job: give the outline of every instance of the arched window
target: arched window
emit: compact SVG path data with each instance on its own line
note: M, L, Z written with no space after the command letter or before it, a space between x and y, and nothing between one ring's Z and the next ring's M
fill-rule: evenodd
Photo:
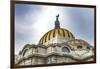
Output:
M62 50L62 52L68 52L69 53L70 52L69 48L65 47L63 47Z

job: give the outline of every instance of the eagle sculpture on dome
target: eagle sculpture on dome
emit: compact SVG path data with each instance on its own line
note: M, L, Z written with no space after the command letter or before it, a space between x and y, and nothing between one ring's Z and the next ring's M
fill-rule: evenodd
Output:
M60 28L60 23L58 17L59 19L59 13L56 17L55 26L55 28Z

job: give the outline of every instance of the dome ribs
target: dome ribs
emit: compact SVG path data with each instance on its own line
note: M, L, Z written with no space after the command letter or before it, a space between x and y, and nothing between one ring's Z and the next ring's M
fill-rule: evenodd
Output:
M65 33L63 28L62 31L64 33L62 33L65 38Z
M54 29L53 33L53 37L55 37L55 33L56 34Z
M75 38L73 34L69 31L65 29L61 28L55 28L57 29L53 29L49 31L45 34L44 35L41 39L40 38L39 44L41 44L45 45L45 42L47 46L48 43L51 43L52 38L58 37L57 36L66 38L66 37L69 39ZM66 39L66 40L67 40L68 39Z
M48 36L48 40L50 40L51 31L50 33L49 31Z

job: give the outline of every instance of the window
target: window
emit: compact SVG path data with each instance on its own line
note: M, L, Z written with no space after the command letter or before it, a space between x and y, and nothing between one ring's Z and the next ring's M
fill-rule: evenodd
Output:
M81 49L83 47L79 45L79 46L76 47L79 49Z
M62 50L62 52L68 52L69 53L70 52L69 48L65 47L63 47Z

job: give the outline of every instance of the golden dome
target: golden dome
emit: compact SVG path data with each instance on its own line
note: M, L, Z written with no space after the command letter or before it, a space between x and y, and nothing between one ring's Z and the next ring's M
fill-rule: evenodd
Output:
M84 45L85 46L89 45L86 41L79 39L75 39L67 41L67 44L70 45L76 46L80 45Z
M69 31L63 28L60 28L60 23L58 19L59 15L59 13L56 17L55 26L55 28L49 31L45 34L44 35L41 39L40 38L39 44L48 45L48 44L61 43L66 42L71 39L74 39L75 38L73 34Z
M75 38L73 34L69 31L63 28L56 28L54 29L53 29L49 31L45 34L44 35L41 39L40 38L39 44L41 44L45 45L45 43L51 40L52 40L52 39L57 37L57 40L61 39L62 41L63 39L60 38L65 38L64 41L65 39L67 43L67 40L74 39ZM53 43L52 41L51 43ZM58 43L57 41L56 43ZM48 44L49 44L49 43L48 42Z

